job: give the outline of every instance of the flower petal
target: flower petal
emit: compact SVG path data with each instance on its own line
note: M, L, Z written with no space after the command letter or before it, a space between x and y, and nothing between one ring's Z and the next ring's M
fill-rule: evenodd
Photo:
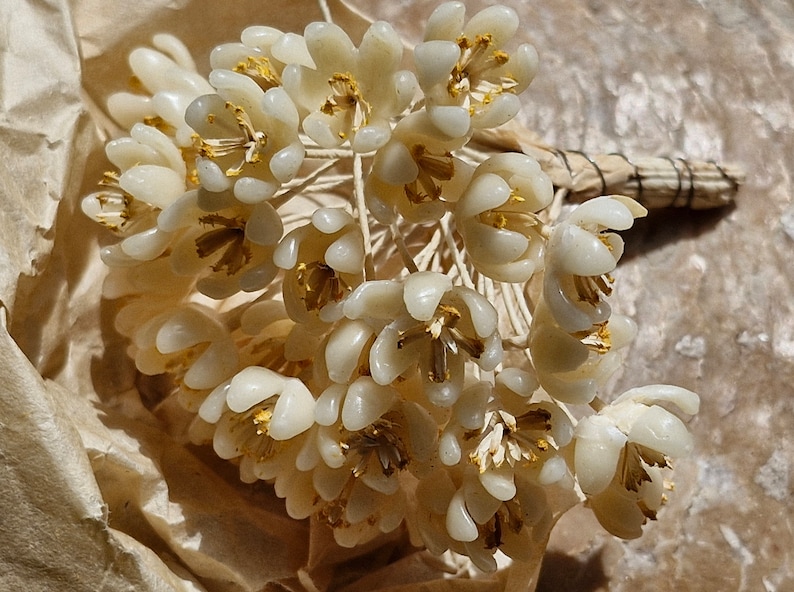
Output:
M609 418L598 415L594 415L581 420L575 429L575 460L574 464L576 476L583 492L589 495L595 495L605 490L613 479L621 451L628 440L627 436L616 427Z
M360 430L371 424L388 410L396 399L394 388L377 384L372 378L364 376L359 378L350 385L342 407L342 423L345 428L350 431Z
M432 319L444 294L452 289L452 282L449 277L440 273L427 271L410 274L405 281L404 290L404 301L408 311L414 319L421 321L428 321Z
M461 541L473 541L478 538L479 532L476 524L467 510L462 489L458 490L452 498L447 509L445 522L447 531L454 540Z
M232 380L227 395L227 405L233 412L241 413L279 393L284 388L285 378L281 375L264 367L254 366L249 366L236 374Z
M273 414L268 429L269 435L275 440L288 440L309 429L314 424L315 401L310 391L300 379L294 378L287 378L273 410Z
M693 439L686 426L678 417L658 406L654 405L648 408L636 418L628 434L629 440L642 445L671 457L682 457L687 456L691 453L693 446Z

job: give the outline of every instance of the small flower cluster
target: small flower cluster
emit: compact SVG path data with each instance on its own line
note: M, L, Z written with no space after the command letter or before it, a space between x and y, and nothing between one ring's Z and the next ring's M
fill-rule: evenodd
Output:
M646 211L629 197L603 196L579 205L564 221L549 220L554 188L537 162L525 154L503 153L486 158L466 149L474 133L512 120L537 68L537 54L530 45L509 46L519 24L514 10L496 5L467 18L462 2L441 4L428 21L425 39L413 52L413 69L403 69L403 45L389 23L374 22L357 47L339 26L311 23L302 36L262 26L245 29L240 42L219 46L212 52L209 78L200 77L182 44L167 36L154 37L154 49L135 49L129 60L142 92L113 95L108 109L130 134L107 144L107 156L115 168L83 202L84 211L117 234L120 240L100 253L109 270L103 293L120 302L115 327L130 340L130 351L141 373L170 375L175 398L195 416L189 435L196 443L211 442L219 456L237 462L243 481L271 481L293 518L315 516L328 525L341 545L354 546L405 524L413 542L438 554L450 550L466 555L482 570L496 569L495 551L525 560L559 515L558 499L586 498L603 527L620 537L637 537L665 500L664 469L692 446L683 422L660 404L675 404L686 415L697 412L698 396L681 388L657 385L628 391L607 406L599 396L636 329L629 319L612 313L607 301L624 244L618 234ZM576 421L567 406L579 404L596 412Z

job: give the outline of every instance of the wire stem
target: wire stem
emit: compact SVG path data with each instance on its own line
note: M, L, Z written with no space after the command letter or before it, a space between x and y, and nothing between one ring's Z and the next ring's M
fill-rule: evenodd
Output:
M362 158L360 154L355 154L353 160L353 177L354 195L356 211L364 242L365 262L365 279L370 280L375 279L375 272L372 251L370 226L368 216L368 211L365 200L363 167Z

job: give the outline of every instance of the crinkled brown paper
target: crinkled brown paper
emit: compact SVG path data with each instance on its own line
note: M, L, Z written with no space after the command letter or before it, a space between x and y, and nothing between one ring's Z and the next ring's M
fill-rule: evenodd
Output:
M354 552L338 550L324 531L290 519L268 487L240 485L234 471L207 451L181 444L179 414L152 415L140 401L135 373L111 327L113 304L99 300L102 269L96 250L108 237L79 213L78 204L107 166L101 145L118 131L101 112L108 95L128 84L127 53L160 31L182 37L205 72L209 50L251 24L266 24L297 32L321 15L313 1L107 0L6 0L0 3L0 337L0 467L0 586L3 590L208 591L303 590L312 585L329 590L519 590L533 587L532 568L480 581L442 580L439 564L391 539ZM718 212L658 212L627 234L629 249L617 274L616 309L636 317L641 332L613 389L654 382L672 382L700 392L702 413L690 423L698 441L694 457L678 463L671 503L641 539L623 544L602 532L585 510L572 510L555 529L540 578L538 590L794 590L790 476L794 459L794 211L789 173L794 167L794 7L785 1L741 2L563 0L531 3L509 0L522 16L521 39L534 42L541 55L542 70L527 94L521 121L547 141L567 148L728 161L744 165L749 177L735 208ZM389 20L414 43L435 1L355 1L364 15ZM357 37L366 22L334 2L333 15ZM487 3L468 1L471 13Z

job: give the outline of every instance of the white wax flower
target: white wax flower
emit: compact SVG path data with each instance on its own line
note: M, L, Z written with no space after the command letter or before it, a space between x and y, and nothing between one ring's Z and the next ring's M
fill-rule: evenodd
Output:
M178 382L194 390L213 389L236 371L239 357L238 351L225 326L216 318L216 314L209 309L192 304L179 307L175 306L143 322L138 318L139 325L132 337L135 350L135 362L138 369L145 374L154 375L170 372L176 377Z
M196 67L186 47L177 39L170 35L160 34L153 37L154 49L144 47L133 50L129 58L130 67L146 94L124 92L112 94L108 101L108 111L123 127L128 128L139 122L147 123L168 132L179 147L190 147L192 131L183 118L188 105L200 95L213 92L212 88L206 80L196 72Z
M371 24L357 49L342 28L330 23L313 23L307 26L304 32L305 45L312 64L291 63L283 72L283 85L303 112L303 129L309 137L322 147L331 148L348 141L354 151L363 153L377 150L389 140L391 129L390 119L406 109L414 97L417 86L412 72L398 70L402 57L403 47L398 35L388 23L380 21Z
M456 465L464 454L468 462L477 467L479 481L489 495L502 502L510 501L516 494L516 477L520 476L543 486L553 485L565 480L572 486L573 482L565 460L557 452L571 442L573 425L569 417L556 403L549 401L538 402L530 400L538 385L533 376L514 368L509 368L498 373L496 380L481 380L468 386L455 404L453 417L445 429L440 446L440 454L443 464ZM462 454L452 454L443 448L451 446L460 450ZM515 414L507 410L506 406L511 407Z
M405 469L429 458L435 446L436 425L416 403L398 401L396 390L378 385L368 377L361 377L349 386L333 385L318 399L316 412L320 425L313 430L296 459L297 469L311 473L311 486L316 493L311 501L311 513L334 528L335 540L344 547L365 542L382 532L390 532L401 524L407 510L405 491L401 486L401 474ZM340 417L338 394L347 389ZM285 489L285 497L305 494ZM373 405L380 408L373 413L364 412L364 406L374 410ZM352 422L348 406L354 407Z
M463 384L465 363L470 359L487 371L494 369L500 362L502 354L501 343L497 329L497 312L485 297L473 290L462 286L454 286L448 276L434 272L418 272L408 276L404 283L391 282L380 291L402 292L402 308L399 312L379 307L370 309L366 308L369 281L365 283L350 296L352 305L345 307L345 314L353 318L364 318L388 323L379 333L370 350L369 366L372 377L378 384L389 385L400 377L418 371L423 381L423 390L432 404L444 407L452 405L459 395ZM396 303L393 297L386 300L391 303Z
M291 99L281 87L275 87L264 91L249 76L228 70L213 70L209 80L217 88L217 93L204 95L194 100L186 110L185 119L195 132L194 143L198 151L197 171L199 180L207 191L220 192L232 188L236 198L243 203L259 203L272 197L280 186L294 178L303 161L305 149L298 136L298 113Z
M407 116L396 125L390 141L378 151L374 159L372 170L366 181L365 190L368 207L377 220L387 224L393 222L398 214L408 221L414 223L426 223L438 221L448 210L450 203L454 203L467 185L472 173L472 168L459 158L453 156L451 152L463 146L464 140L460 138L445 139L430 120L425 111L418 111Z
M530 349L537 379L550 396L559 401L571 404L587 404L594 399L598 391L621 364L620 350L628 345L636 335L636 324L627 316L612 314L608 320L598 325L590 332L584 331L573 335L563 330L557 323L545 301L541 299L536 307L530 334Z
M673 404L686 414L692 415L698 412L699 399L696 394L683 388L669 385L651 385L629 390L594 415L581 420L575 430L575 472L580 487L590 500L596 516L604 527L612 533L623 538L635 538L641 535L641 527L649 517L653 519L663 500L661 468L667 467L670 458L686 456L691 452L693 445L692 437L684 423L675 415L658 404Z
M280 217L272 205L266 202L249 205L238 202L228 190L212 197L225 196L225 204L214 204L220 208L208 211L201 207L202 191L190 191L163 211L158 218L158 228L177 235L168 258L176 275L197 278L197 290L213 299L224 299L241 291L252 292L265 288L273 279L278 271L273 262L273 253L282 235L283 225Z
M253 80L265 91L281 85L282 74L285 64L275 56L274 52L278 53L278 47L284 44L286 35L281 31L272 27L264 26L254 26L244 29L241 35L241 43L227 43L215 47L210 55L210 64L213 69L233 71L245 75Z
M269 462L281 449L278 443L291 440L312 427L314 399L304 384L298 379L285 377L263 367L247 367L213 390L199 408L198 415L205 422L216 425L213 440L213 447L220 457L229 459L241 457L254 467L246 467L245 472L259 478L269 477Z
M533 552L533 529L551 521L551 514L545 489L529 480L517 476L515 496L507 502L499 501L488 493L477 478L476 471L455 468L437 469L420 480L416 490L416 510L407 515L408 524L415 544L422 543L434 554L440 554L449 549L467 556L481 571L492 572L498 568L493 554L498 550L517 560L529 560Z
M567 220L555 226L549 238L545 260L545 272L543 288L543 296L555 320L562 329L570 333L589 332L597 325L608 320L611 310L609 305L603 298L611 293L612 280L609 275L615 268L623 252L623 241L620 236L606 230L625 230L631 227L635 218L644 216L648 211L634 200L621 196L602 196L588 201L577 207Z
M136 122L130 130L130 136L111 141L106 147L106 153L110 161L120 169L118 173L108 172L101 183L102 189L83 198L81 205L84 213L125 238L111 248L115 253L113 258L107 260L123 265L158 258L170 245L173 237L171 233L157 227L154 221L158 211L169 206L187 191L186 166L179 150L170 138L156 128Z
M478 467L480 480L486 491L495 498L506 502L516 495L514 476L519 472L541 485L552 485L569 475L565 461L557 455L557 449L569 443L572 431L572 427L566 415L554 403L537 403L529 406L525 413L517 417L499 408L486 413L484 422L474 448L469 454L470 461Z
M319 319L325 322L337 321L342 315L342 301L349 291L362 281L364 261L363 239L358 225L350 214L339 208L319 208L313 214L310 222L295 229L285 235L273 254L273 261L279 267L287 271L283 284L284 301L290 317L299 322L307 322L311 319Z
M543 225L536 213L550 204L553 196L552 183L535 160L528 156L516 153L505 153L489 158L475 170L470 184L458 203L455 211L458 227L463 237L467 252L477 270L494 280L508 282L525 282L538 270L542 268L545 240L541 230Z
M215 427L212 438L214 451L223 459L239 459L241 479L249 483L259 479L269 480L277 478L288 482L296 472L295 459L305 433L313 425L314 409L314 399L305 384L297 378L290 378L263 367L249 366L216 387L203 402L198 411L198 418Z
M485 9L476 14L465 24L465 5L460 2L449 2L438 7L428 20L424 42L415 47L414 56L419 84L424 93L429 116L440 130L450 137L461 137L467 135L471 128L490 128L502 125L514 117L521 107L517 96L527 88L537 71L538 55L530 44L522 44L511 55L502 48L514 35L518 27L518 16L511 8L497 5Z

